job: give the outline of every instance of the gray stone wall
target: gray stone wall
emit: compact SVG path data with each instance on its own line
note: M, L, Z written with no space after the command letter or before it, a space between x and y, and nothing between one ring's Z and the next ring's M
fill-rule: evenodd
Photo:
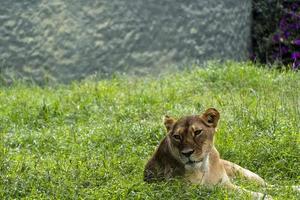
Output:
M134 73L160 72L173 65L182 65L201 62L211 59L228 59L243 60L247 58L250 46L251 0L116 0L22 0L0 0L0 67L2 74L7 74L15 70L22 76L32 76L37 80L43 80L45 76L66 82L73 79L79 79L96 72L101 75L111 74L116 71Z

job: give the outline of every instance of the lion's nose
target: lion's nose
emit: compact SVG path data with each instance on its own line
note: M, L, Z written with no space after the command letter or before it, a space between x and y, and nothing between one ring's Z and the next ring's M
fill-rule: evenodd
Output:
M194 150L190 149L188 150L184 150L180 152L184 155L184 156L189 157L194 153Z

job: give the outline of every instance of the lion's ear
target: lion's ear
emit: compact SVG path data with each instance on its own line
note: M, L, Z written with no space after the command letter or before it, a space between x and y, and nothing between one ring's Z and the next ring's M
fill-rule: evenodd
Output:
M166 128L168 132L171 130L176 121L177 120L167 115L165 116L164 117L163 121Z
M210 126L215 127L213 128L217 127L217 126L220 116L219 112L214 108L210 108L208 109L202 114L201 118Z

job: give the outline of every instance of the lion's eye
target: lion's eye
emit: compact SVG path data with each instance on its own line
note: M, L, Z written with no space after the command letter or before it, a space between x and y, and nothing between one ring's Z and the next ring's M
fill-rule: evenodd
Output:
M195 136L201 135L202 134L202 130L196 130L194 133Z
M181 139L179 135L173 135L173 136L176 140L180 140Z

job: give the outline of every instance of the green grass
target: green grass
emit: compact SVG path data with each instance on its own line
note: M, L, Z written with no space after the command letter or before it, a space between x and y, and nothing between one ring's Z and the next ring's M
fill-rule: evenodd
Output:
M249 63L239 63L229 62L224 64L209 64L207 69L192 69L156 77L131 78L123 76L101 81L88 80L73 84L41 87L23 84L16 84L10 87L0 87L0 199L172 199L242 199L247 198L220 188L210 189L185 183L181 180L175 180L154 184L147 184L142 181L143 167L165 134L161 116L166 114L177 117L200 113L209 107L215 107L221 112L221 118L215 143L222 157L258 173L271 184L278 185L279 189L268 189L268 193L276 199L299 199L299 195L286 186L300 184L300 73L282 72L254 66ZM241 186L257 191L264 191L257 186L239 180Z

